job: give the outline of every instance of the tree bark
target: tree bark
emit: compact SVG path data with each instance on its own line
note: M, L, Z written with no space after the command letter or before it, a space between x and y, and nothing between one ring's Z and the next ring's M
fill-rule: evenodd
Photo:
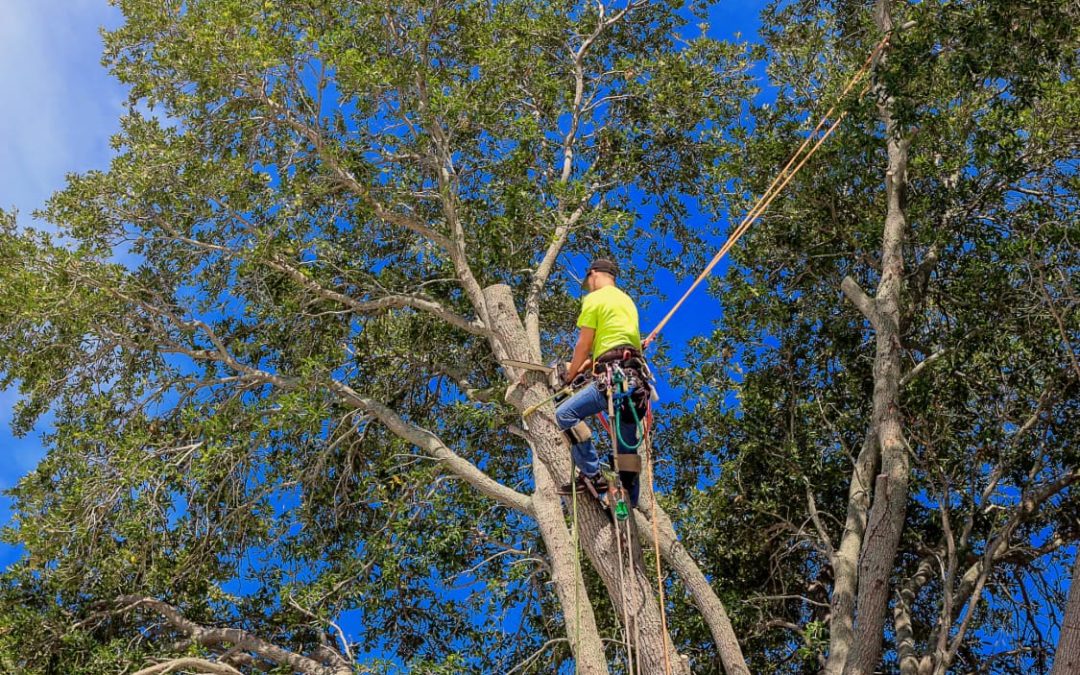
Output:
M156 613L172 628L184 634L195 643L210 648L226 645L254 654L267 661L306 675L348 675L353 672L353 667L338 653L332 652L328 663L289 650L261 639L244 630L225 627L205 627L186 618L176 607L155 598L139 596L122 596L116 599L117 605L126 606L122 611L144 608ZM150 673L157 672L150 668L143 671ZM180 663L174 667L179 668L186 664Z
M928 675L932 667L931 658L919 655L916 649L915 637L911 620L911 612L916 600L919 590L933 579L933 558L925 557L920 562L914 575L905 581L898 591L893 611L898 657L901 675Z
M660 614L651 583L641 564L635 564L632 571L624 560L620 573L615 527L600 505L589 497L578 502L578 521L581 545L603 582L621 623L624 605L631 625L625 628L635 639L642 672L664 674L667 661L673 674L690 675L689 667L678 655L668 635L663 631ZM559 552L569 550L569 534L563 514L553 490L547 496L540 478L546 474L555 484L567 482L572 478L568 446L554 419L552 406L548 404L527 420L526 436L540 466L537 477L538 492L533 498L542 534L551 552L553 565L572 565L573 554ZM539 360L539 345L531 345L517 311L511 289L500 283L484 289L490 327L508 358L534 362ZM507 399L520 410L545 400L550 394L546 382L536 374L526 373L522 384L508 390ZM594 625L590 633L582 621L580 643L575 653L579 669L586 667L582 657L590 658L589 669L600 667L593 661L600 638ZM573 596L573 586L567 583L559 592L565 613L569 614L576 610L573 602L568 604L564 598ZM581 587L578 597L583 607L591 604ZM576 637L572 630L569 636L572 644Z
M874 369L873 411L868 435L855 467L849 494L848 518L834 564L833 615L830 633L830 651L824 672L830 675L860 675L872 672L880 659L892 571L906 512L910 463L900 417L899 390L901 371L900 315L904 270L903 244L907 226L903 203L909 145L892 113L893 100L879 84L875 89L884 126L888 161L885 178L887 209L883 228L881 278L872 301L851 277L844 280L842 289L872 324L876 337ZM889 0L881 0L874 15L880 29L887 34L892 28ZM866 490L879 457L881 468L874 482L872 501Z
M829 654L824 671L825 675L839 675L842 671L853 641L855 600L858 586L858 561L870 505L870 483L880 458L876 425L872 422L856 461L849 487L847 512L844 529L832 562L834 582L831 600L831 612Z
M891 112L892 98L886 97L880 107L885 126L889 162L886 178L887 211L883 236L882 275L874 303L877 316L874 374L874 416L878 421L878 439L881 455L881 472L877 478L862 549L858 575L857 620L852 648L843 672L852 675L873 672L880 658L889 592L889 583L906 512L910 463L900 417L899 386L901 375L900 309L904 270L903 245L906 228L906 219L903 207L903 192L906 176L909 141L901 137L900 130Z
M575 563L578 554L565 523L560 498L556 493L557 481L534 450L533 457L533 467L536 490L533 496L535 516L549 556L553 582L563 610L569 643L580 673L608 673L607 662L587 590Z
M886 176L887 210L883 240L882 275L875 301L878 318L874 378L874 417L879 420L878 433L882 467L877 479L861 553L856 627L853 647L843 673L853 675L873 672L880 658L889 592L889 583L906 512L910 463L900 417L899 386L901 375L900 308L904 269L903 244L906 228L902 197L906 174L909 141L900 137L900 131L891 113L892 99L888 98L882 103L882 116L885 122L889 164Z
M1062 625L1057 648L1055 653L1051 675L1073 675L1080 672L1080 582L1080 545L1078 545L1070 585L1070 590Z
M725 608L700 568L686 549L679 541L670 517L657 503L655 509L660 552L662 557L680 577L710 630L717 647L725 672L729 675L750 675L744 656ZM650 475L646 474L642 478L640 497L641 509L635 513L638 531L646 533L646 537L651 540L651 515L655 496Z

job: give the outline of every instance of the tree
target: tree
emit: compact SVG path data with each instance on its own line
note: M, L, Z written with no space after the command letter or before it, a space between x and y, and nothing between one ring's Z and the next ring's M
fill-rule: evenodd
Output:
M1054 658L1052 675L1074 671L1080 666L1080 585L1076 582L1080 574L1080 555L1078 555L1073 568L1068 601L1061 627L1061 632Z
M696 36L680 3L363 3L122 0L127 24L109 36L107 59L139 104L155 105L165 116L127 115L110 171L74 177L43 213L64 235L18 232L8 217L0 243L0 372L26 394L16 423L24 430L47 408L57 417L47 460L16 489L17 522L5 534L28 552L0 584L0 654L27 672L105 673L124 670L283 671L547 672L629 670L628 643L642 672L828 672L1046 671L1051 649L1030 606L1053 596L1050 585L1078 531L1076 245L1076 9L1066 3L790 3L766 11L763 50ZM508 364L555 355L575 313L572 261L607 252L635 264L631 292L648 298L653 270L698 267L706 249L688 216L742 214L805 135L807 112L833 100L885 34L867 89L844 102L845 122L743 241L716 292L726 311L716 336L694 340L692 362L675 374L691 396L657 431L670 462L656 473L666 493L654 524L669 569L667 631L647 571L652 489L644 489L631 568L622 566L609 520L591 501L566 509L552 488L570 477L569 455L547 407L522 425L520 412L550 395L543 378ZM758 59L779 90L768 107L756 104L749 73ZM361 612L366 629L351 642L337 620ZM981 640L994 631L1018 646L998 653ZM588 565L578 566L569 521L577 525ZM508 613L521 630L505 635Z
M216 659L224 671L265 665L335 673L355 652L332 621L344 612L360 610L373 631L361 637L361 651L384 650L417 671L499 670L523 659L546 671L573 655L579 673L607 673L616 614L630 617L622 631L644 671L689 672L664 627L637 535L634 568L619 569L612 525L594 502L579 504L580 542L596 576L582 576L556 484L571 478L567 448L548 407L523 425L519 414L550 393L543 379L505 364L553 354L574 313L572 277L555 269L560 254L609 252L646 263L633 290L649 292L648 271L699 240L685 225L688 206L706 185L705 172L729 149L722 128L749 93L744 47L685 37L680 3L378 3L124 0L125 25L107 36L107 61L133 94L109 171L74 177L43 213L67 238L62 244L41 233L4 232L3 373L27 395L18 417L23 429L50 406L57 416L48 459L15 490L20 516L12 537L32 552L8 577L12 603L33 593L60 598L62 619L48 630L95 651L76 655L61 641L19 643L21 667L98 671L110 652L117 663L143 658ZM695 598L732 672L747 672L722 606L664 519L663 536L676 571L696 581ZM501 603L523 612L522 638L491 647L501 631L473 619ZM454 579L486 591L456 604L441 590ZM646 230L635 227L639 207L655 213ZM142 102L162 112L158 118L137 111ZM117 641L138 636L117 658ZM110 258L126 246L128 266Z
M755 636L745 651L765 657L751 668L765 670L782 661L793 672L869 673L885 661L902 673L943 673L952 668L1045 672L1051 648L1030 605L1046 604L1062 547L1076 539L1076 370L1075 245L1077 135L1069 117L1076 104L1076 8L1052 2L1006 8L992 3L879 3L872 18L855 8L806 2L778 8L765 23L773 78L781 88L775 105L760 110L735 175L745 176L745 195L763 191L812 101L829 100L853 62L885 31L893 31L870 90L815 161L818 170L799 175L736 252L736 261L719 292L726 314L711 342L699 342L695 367L684 374L687 389L705 392L681 423L694 444L676 459L693 476L703 447L716 448L724 467L716 490L683 493L684 514L717 519L700 534L720 556L714 567L732 569L720 594L754 600L734 617L738 634ZM984 647L980 637L996 630L1016 646L1000 653ZM739 397L737 407L726 403L729 388ZM837 302L841 288L850 305Z

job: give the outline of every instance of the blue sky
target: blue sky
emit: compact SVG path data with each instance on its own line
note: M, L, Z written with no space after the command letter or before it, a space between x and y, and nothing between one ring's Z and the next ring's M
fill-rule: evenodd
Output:
M64 185L65 174L106 167L110 157L109 138L118 128L126 103L126 90L100 65L102 45L99 29L103 26L115 27L120 21L119 12L104 0L0 0L0 89L4 94L0 117L0 208L18 210L20 224L32 223L31 212L43 206L49 195ZM37 431L22 439L12 437L9 425L16 391L0 391L0 490L11 487L38 462L43 453ZM16 551L0 545L0 565L6 566L16 558ZM8 521L10 501L0 495L0 522Z

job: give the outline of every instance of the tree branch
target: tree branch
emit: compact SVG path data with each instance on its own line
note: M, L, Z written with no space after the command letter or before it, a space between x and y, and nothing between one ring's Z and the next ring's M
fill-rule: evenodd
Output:
M265 262L268 266L286 274L308 291L324 299L339 303L358 313L367 313L387 309L413 308L433 315L446 322L471 334L485 336L490 333L482 322L468 319L447 309L435 300L418 295L392 294L372 300L362 301L342 293L324 287L293 266L280 260L272 259Z
M225 644L235 645L274 663L292 668L308 675L349 675L352 671L351 667L332 668L315 660L265 641L244 630L233 628L207 628L188 619L174 606L151 597L129 595L117 598L116 602L127 606L125 610L145 608L161 616L171 627L185 634L198 644L209 647ZM234 675L235 669L220 669L212 672ZM164 673L170 671L158 668L149 670L148 673Z
M912 381L926 368L933 363L949 353L951 350L947 347L939 350L929 356L920 362L901 378L898 386L903 387Z
M401 416L383 404L362 396L347 385L333 380L330 386L345 402L372 415L397 436L428 452L430 456L440 462L451 472L485 495L508 507L527 515L534 515L530 497L506 486L493 479L470 462L453 452L432 432L405 421Z
M451 248L449 239L426 224L407 215L390 210L372 195L370 189L359 181L352 172L344 167L334 153L327 146L320 130L312 127L298 120L287 108L276 101L265 91L259 90L250 93L270 107L288 126L308 140L314 147L317 154L332 170L338 180L370 207L377 217L386 222L411 231L447 250Z
M562 166L558 183L565 186L572 174L575 143L583 109L585 86L584 61L591 47L604 31L617 23L631 10L643 4L643 0L632 0L621 10L609 18L605 18L605 8L601 3L598 8L599 16L596 28L573 53L574 94L570 114L570 124L562 143ZM563 197L559 197L557 211L560 221L556 226L554 235L533 275L526 298L525 309L525 324L528 336L532 340L539 343L539 298L553 269L558 256L574 227L584 213L588 203L595 193L595 189L591 189L582 198L574 212L566 217Z
M132 675L163 675L183 670L198 670L200 674L211 675L243 675L242 672L222 662L214 662L199 658L191 657L183 657L162 662L142 669Z
M846 276L841 283L841 289L848 298L872 325L876 329L881 321L873 299L863 291L859 284L851 276Z

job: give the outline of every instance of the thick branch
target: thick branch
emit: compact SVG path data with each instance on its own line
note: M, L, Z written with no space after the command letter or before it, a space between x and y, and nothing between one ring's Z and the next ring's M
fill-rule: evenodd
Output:
M831 610L829 661L834 673L840 672L853 639L855 600L858 582L858 559L866 526L871 496L871 481L881 456L876 424L872 422L866 434L853 468L849 485L845 523L838 546L833 557L834 584L831 599Z
M669 517L657 503L656 508L659 543L662 556L682 580L710 629L726 672L730 675L750 675L733 627L722 602L713 590L707 579L689 553L679 541ZM651 532L652 524L642 511L634 509L639 532ZM649 490L648 499L654 499L655 495Z
M880 319L873 299L863 291L859 284L852 277L848 276L841 281L841 289L848 298L859 310L870 323L877 329Z
M310 658L275 645L259 638L244 630L233 628L207 628L188 619L176 608L169 604L151 597L129 596L122 596L116 600L118 604L126 605L129 610L141 607L152 611L160 616L173 628L185 634L198 644L209 647L213 647L224 644L234 645L279 665L287 666L306 675L349 675L352 671L351 667L333 668ZM150 670L151 673L168 672L163 670ZM219 670L221 674L227 670Z
M244 675L240 671L224 663L214 662L199 658L190 657L169 660L147 667L136 672L132 675L160 675L187 670L193 670L206 675Z
M450 471L486 495L515 510L531 515L532 511L528 497L493 480L478 468L452 451L432 433L408 422L383 404L360 395L350 387L335 380L329 380L329 388L349 405L372 414L394 434L424 449ZM214 345L214 349L202 350L188 349L179 344L165 349L185 354L194 359L221 363L255 381L273 385L281 390L293 390L300 384L297 379L277 375L244 363L235 358L209 325L199 320L184 320L165 310L114 291L121 297L142 307L147 311L162 317L177 325L202 331Z
M533 515L533 508L529 497L506 486L493 479L470 462L453 452L433 433L406 421L398 414L383 404L360 395L347 385L334 381L331 385L332 390L349 404L374 416L394 434L424 450L454 474L485 495L515 510L528 515Z

